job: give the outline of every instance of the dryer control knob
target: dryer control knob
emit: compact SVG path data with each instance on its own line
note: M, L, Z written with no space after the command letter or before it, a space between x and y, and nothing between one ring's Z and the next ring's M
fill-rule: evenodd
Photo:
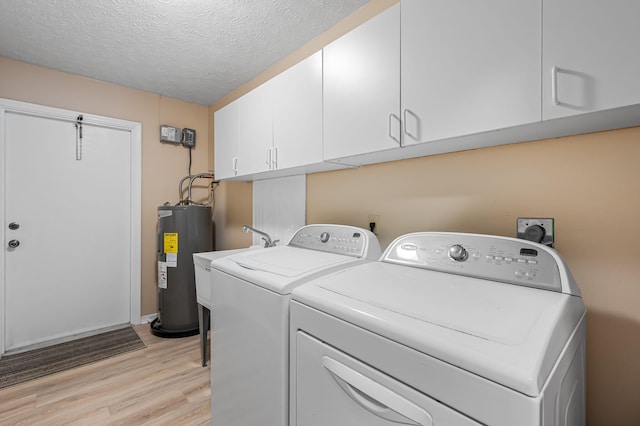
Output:
M451 259L455 261L463 261L467 260L468 256L468 252L465 248L458 244L457 244L450 247L448 252Z
M539 225L532 225L525 229L524 235L525 239L535 242L540 243L542 242L546 234L545 228Z

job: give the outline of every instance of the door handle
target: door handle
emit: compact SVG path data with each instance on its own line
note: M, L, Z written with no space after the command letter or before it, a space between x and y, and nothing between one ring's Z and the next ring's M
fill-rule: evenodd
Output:
M557 106L558 105L560 104L558 97L557 82L557 76L560 69L556 66L553 66L552 69L551 81L552 99L553 104Z
M418 426L433 426L432 417L427 411L389 389L362 374L327 356L323 356L322 365L329 371L338 384L352 399L366 410L379 417L393 422ZM413 422L408 424L407 420Z
M394 135L392 122L395 121L398 123L398 127L401 127L401 121L399 117L395 114L394 113L390 113L388 117L388 136L393 140L400 146L402 146L401 140L400 137L397 137Z
M403 132L414 140L419 141L420 137L420 118L414 112L409 109L404 109L403 114ZM415 135L411 133L408 128L408 116L414 117L413 118L416 126L416 130Z
M9 248L17 248L20 244L19 240L10 240L8 244Z
M272 161L272 169L274 170L278 168L278 152L277 147L273 147L272 150L273 150Z

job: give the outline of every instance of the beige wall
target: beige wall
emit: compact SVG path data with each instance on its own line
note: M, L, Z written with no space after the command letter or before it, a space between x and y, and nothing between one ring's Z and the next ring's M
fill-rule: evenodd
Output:
M133 121L142 123L142 217L141 314L146 315L156 312L156 240L157 207L167 201L173 204L178 201L178 184L180 179L188 173L188 150L180 146L159 143L159 125L163 124L196 129L197 141L193 154L192 172L208 171L209 146L208 108L152 94L27 64L0 57L0 97L26 102Z
M640 272L640 263L637 259L637 241L640 236L640 128L620 130L412 159L307 176L307 223L340 223L366 227L368 214L380 214L380 241L385 246L397 236L410 232L440 230L516 236L516 217L555 217L556 247L573 272L581 288L588 311L587 376L587 419L589 425L640 425ZM210 117L216 110L312 53L363 21L393 4L396 0L376 0L352 16L211 107ZM227 183L224 200L218 200L216 215L227 218L227 225L237 216L251 222L251 192L246 183ZM238 238L238 222L232 227L219 227L218 241L224 241L225 249L246 246L248 242Z

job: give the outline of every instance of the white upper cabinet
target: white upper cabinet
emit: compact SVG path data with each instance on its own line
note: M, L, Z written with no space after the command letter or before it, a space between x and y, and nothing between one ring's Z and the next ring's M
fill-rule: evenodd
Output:
M543 17L543 119L549 119L608 109L640 103L640 56L637 51L640 40L640 1L636 0L544 0Z
M319 171L364 164L639 125L640 121L640 64L637 45L640 40L640 0L403 0L331 43L323 49L215 113L215 172L217 178L253 179Z
M239 99L238 114L238 149L237 176L246 175L262 172L269 170L271 161L269 157L272 153L273 137L272 123L273 119L273 89L272 79L254 89Z
M214 144L215 148L214 163L215 179L224 179L236 177L236 169L238 158L238 99L215 112L214 115Z
M473 134L541 121L541 81L540 72L541 50L541 0L402 0L401 66L402 74L401 92L403 128L403 145L408 145Z
M343 157L395 148L399 147L400 137L399 106L400 80L400 5L395 5L323 48L323 98L324 160L334 160Z
M322 53L318 52L309 57L251 91L215 113L215 165L216 177L223 178L245 177L251 179L257 174L320 163L322 162Z
M271 155L272 169L284 169L322 162L322 52L319 51L280 74L273 79L274 107L273 131L274 143Z

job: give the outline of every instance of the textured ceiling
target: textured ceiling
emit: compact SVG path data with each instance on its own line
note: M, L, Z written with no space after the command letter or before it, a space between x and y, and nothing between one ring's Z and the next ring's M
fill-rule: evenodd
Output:
M0 0L0 56L204 105L212 104L355 11L370 0L54 0Z

